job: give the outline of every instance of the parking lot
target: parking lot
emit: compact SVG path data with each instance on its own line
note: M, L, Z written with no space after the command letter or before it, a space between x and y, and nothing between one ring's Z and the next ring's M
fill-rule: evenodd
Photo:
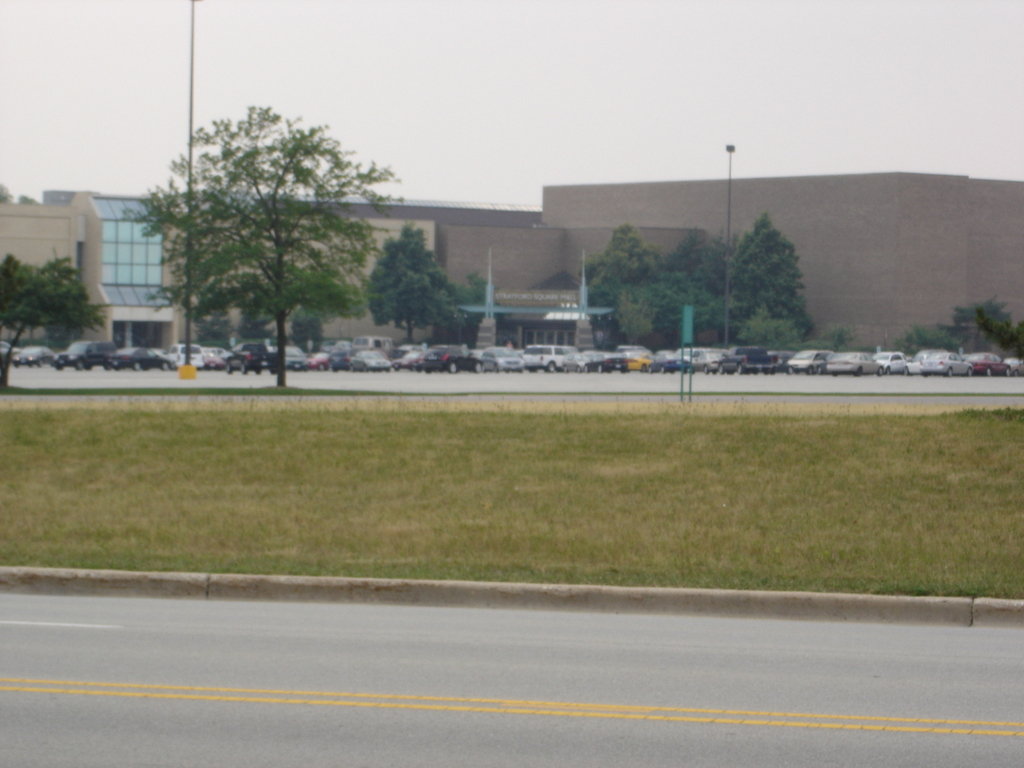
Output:
M522 396L527 395L576 397L597 396L680 398L680 374L612 373L608 374L526 373L418 373L412 372L366 373L315 371L288 371L288 388L429 396L461 394ZM715 375L700 373L692 375L693 395L735 399L790 398L805 396L813 400L858 398L940 401L953 398L973 404L1024 406L1024 377L963 377L877 376L739 375ZM229 375L221 371L198 371L195 380L182 380L177 372L154 371L56 370L49 368L11 368L10 385L28 389L148 389L273 388L277 378L269 374Z

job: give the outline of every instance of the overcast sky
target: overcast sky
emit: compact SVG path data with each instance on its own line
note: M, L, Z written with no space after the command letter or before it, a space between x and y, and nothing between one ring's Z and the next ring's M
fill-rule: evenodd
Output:
M204 0L196 3L195 127L220 118L240 119L249 105L265 106L310 125L325 125L358 160L389 166L402 181L383 190L406 199L539 204L544 185L724 178L729 168L725 145L734 143L733 178L905 171L1024 181L1024 0ZM170 159L185 152L187 139L190 0L0 0L0 181L15 194L40 198L44 189L86 189L112 194L141 194L168 181Z

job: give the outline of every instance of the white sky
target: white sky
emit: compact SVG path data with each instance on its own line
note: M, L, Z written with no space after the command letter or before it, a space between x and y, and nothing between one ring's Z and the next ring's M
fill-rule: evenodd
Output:
M1024 0L203 0L196 5L195 127L220 118L240 119L249 105L265 106L310 125L325 125L358 160L390 166L402 181L383 190L409 199L538 204L545 185L723 178L729 170L725 144L734 143L733 178L903 171L1024 181ZM38 199L44 189L87 189L113 194L139 194L167 182L169 160L185 152L188 122L189 0L0 0L0 185Z

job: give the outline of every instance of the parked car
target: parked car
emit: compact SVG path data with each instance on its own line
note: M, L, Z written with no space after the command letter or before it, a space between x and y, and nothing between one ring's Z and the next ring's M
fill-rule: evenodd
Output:
M304 371L308 370L308 355L297 346L288 344L285 348L285 364L286 370L300 371Z
M754 373L775 373L778 365L778 358L767 350L760 347L738 347L730 350L719 362L719 372L728 374L737 373L741 374Z
M95 366L109 368L109 358L118 350L113 342L102 341L98 342L76 341L69 346L67 350L58 354L54 361L54 366L58 371L66 367L70 367L80 370L88 370Z
M483 371L498 372L516 372L521 373L525 370L522 356L516 350L502 347L494 347L483 350L479 358L483 366Z
M356 352L351 359L350 370L354 372L389 372L393 371L391 361L382 353L373 349L363 349Z
M1009 357L1004 359L1004 362L1008 365L1009 369L1008 375L1013 376L1017 376L1024 375L1024 362L1021 358Z
M170 370L174 368L171 362L161 354L151 349L143 347L129 347L117 350L109 359L109 368L116 370L131 369L136 371L156 369Z
M688 360L682 357L681 353L669 351L660 351L655 356L649 367L649 373L676 373L680 372L687 373L693 368L692 363Z
M600 372L601 368L601 362L605 359L606 353L594 350L589 350L582 352L576 352L566 355L563 361L563 370L566 372L585 373L590 372Z
M786 363L785 370L788 374L801 374L817 375L824 374L828 358L834 353L830 350L803 350L795 353Z
M418 348L406 350L401 357L392 361L392 365L395 370L418 370L417 366L421 363L425 353L421 347L416 347Z
M483 365L482 361L472 356L465 346L440 346L428 349L420 365L423 372L446 371L453 374L459 371L473 371L478 373L483 371Z
M35 367L41 367L44 365L53 365L56 355L49 347L41 346L29 346L14 352L11 363L16 367L24 366Z
M843 352L832 355L826 363L826 373L835 376L846 374L857 376L866 375L881 375L882 366L871 354L864 352Z
M252 373L261 374L265 369L276 374L276 357L271 355L266 345L258 342L248 342L236 345L232 350L231 354L226 361L226 370L228 374L239 372L245 374Z
M618 372L626 373L629 371L628 362L628 358L626 354L621 352L613 352L606 355L601 362L601 372L605 373Z
M227 357L230 353L220 348L202 347L201 362L201 368L205 370L226 370L227 364Z
M990 353L985 352L981 353L975 353L965 356L965 360L973 365L973 375L982 375L991 376L995 375L1004 376L1010 375L1010 366L997 355Z
M882 351L874 354L873 358L882 365L882 375L907 375L908 371L908 361L902 352L892 351Z
M351 347L341 347L335 346L331 351L329 355L329 367L332 372L336 372L340 370L351 370L351 360L355 353Z
M523 355L524 367L526 371L535 372L541 370L552 372L563 369L565 356L579 351L574 347L563 345L532 345L525 348Z
M308 370L315 370L324 371L329 370L330 364L330 354L327 352L317 352L310 356L307 361L307 366Z
M186 364L186 345L182 343L172 345L165 350L165 354L174 362L175 366L179 367ZM203 351L200 345L196 344L192 344L190 348L191 352L190 360L192 365L198 368L203 367Z
M694 349L692 353L691 360L695 371L707 373L717 373L719 369L719 363L726 353L722 350L710 349Z
M941 354L945 352L944 350L931 349L919 350L907 363L907 375L921 375L922 362L926 356L934 354Z
M973 375L973 365L967 361L957 353L941 351L925 355L921 362L921 376L939 375L944 376L952 376L956 375L969 376Z

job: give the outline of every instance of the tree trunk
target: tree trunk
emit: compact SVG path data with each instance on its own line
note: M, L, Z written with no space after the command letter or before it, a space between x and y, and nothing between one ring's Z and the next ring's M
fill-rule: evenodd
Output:
M276 352L277 360L277 386L283 388L287 386L286 379L286 369L285 362L286 358L285 349L287 342L287 313L282 312L275 315L275 322L277 334L277 348Z

